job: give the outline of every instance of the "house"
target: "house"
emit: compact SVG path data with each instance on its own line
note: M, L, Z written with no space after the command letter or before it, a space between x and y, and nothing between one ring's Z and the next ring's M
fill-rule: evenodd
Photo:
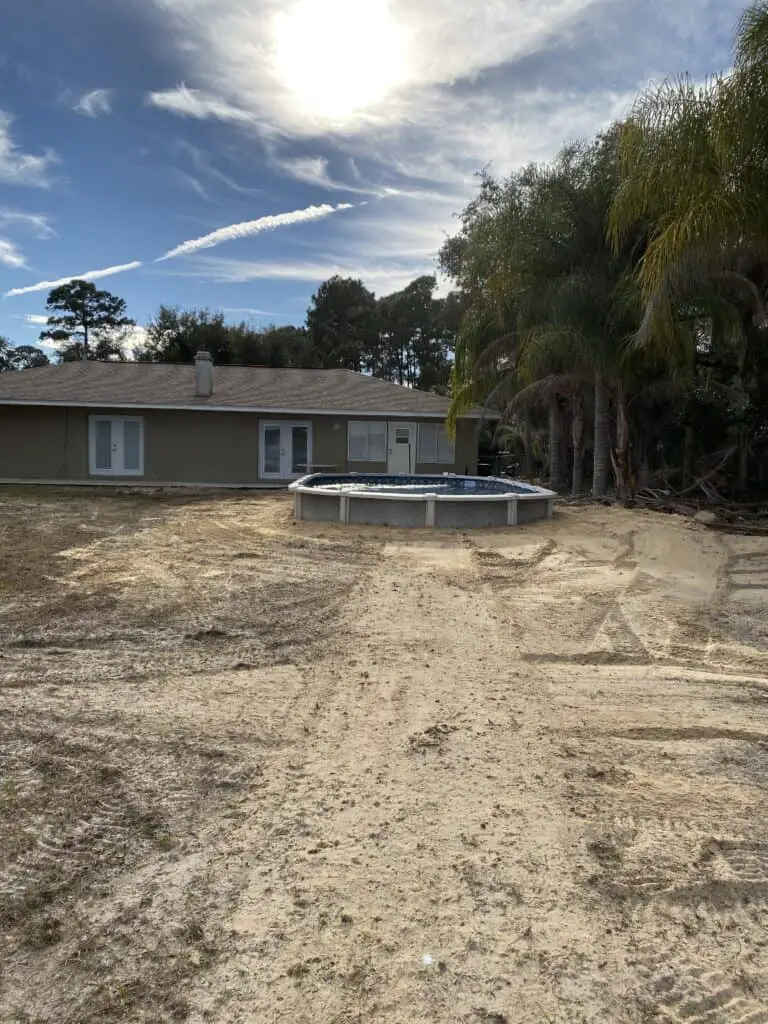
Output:
M279 485L313 471L392 473L476 472L477 462L477 418L460 419L454 440L444 428L448 399L346 370L295 369L213 365L209 353L199 352L194 365L78 361L0 375L0 482L113 483L164 485L254 486Z

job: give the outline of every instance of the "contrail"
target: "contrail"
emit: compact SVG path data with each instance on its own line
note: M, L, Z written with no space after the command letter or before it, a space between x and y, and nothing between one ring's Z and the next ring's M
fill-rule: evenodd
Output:
M182 255L187 255L201 249L213 247L225 242L254 235L289 225L320 219L337 212L352 208L353 204L343 203L335 206L328 204L317 206L311 206L305 209L274 215L265 216L256 220L231 225L217 230L199 238L184 242L157 259L153 262L160 262Z
M11 297L41 291L48 291L67 284L73 280L96 280L123 272L136 269L142 266L142 261L134 261L127 264L76 274L53 281L42 281L32 285L12 289L5 293L5 297Z

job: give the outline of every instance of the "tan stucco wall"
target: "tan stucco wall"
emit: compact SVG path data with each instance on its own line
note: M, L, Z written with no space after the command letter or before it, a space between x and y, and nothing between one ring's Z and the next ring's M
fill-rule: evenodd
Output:
M203 483L246 485L258 483L260 418L271 421L299 421L300 417L260 417L252 413L149 410L91 409L0 406L0 479L59 480L86 481L88 477L88 415L142 415L144 419L144 477L125 477L128 482ZM386 463L347 463L347 417L329 416L311 418L313 430L312 462L335 466L338 472L386 472ZM417 472L476 472L477 452L474 423L468 421L458 424L455 465L432 466L417 464ZM121 478L99 476L91 479L117 483Z
M64 409L19 407L0 407L0 478L43 479L68 479L66 453L68 448L71 411Z

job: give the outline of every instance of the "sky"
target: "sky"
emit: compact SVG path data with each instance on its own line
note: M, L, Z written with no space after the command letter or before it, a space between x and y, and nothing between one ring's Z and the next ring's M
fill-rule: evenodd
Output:
M220 309L233 321L301 324L316 286L335 273L360 277L378 296L398 289L422 273L435 273L435 254L477 186L477 175L484 167L501 176L530 161L550 159L564 143L588 136L630 111L639 89L685 71L698 80L728 67L740 0L370 0L28 0L0 4L0 334L16 344L36 344L49 288L72 277L88 277L127 300L129 315L144 325L161 304Z

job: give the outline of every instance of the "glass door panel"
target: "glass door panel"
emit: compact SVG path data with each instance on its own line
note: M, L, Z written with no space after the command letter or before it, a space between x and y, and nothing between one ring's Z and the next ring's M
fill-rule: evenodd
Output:
M264 476L281 477L282 430L280 426L264 426L262 435L263 447L263 470Z
M309 433L307 425L295 425L291 427L291 443L290 447L291 455L291 476L303 475L309 471Z
M95 467L97 471L111 471L112 467L112 421L105 419L95 420Z
M123 470L131 472L139 472L141 468L141 445L140 441L141 433L141 427L139 423L133 420L125 420L123 423Z

